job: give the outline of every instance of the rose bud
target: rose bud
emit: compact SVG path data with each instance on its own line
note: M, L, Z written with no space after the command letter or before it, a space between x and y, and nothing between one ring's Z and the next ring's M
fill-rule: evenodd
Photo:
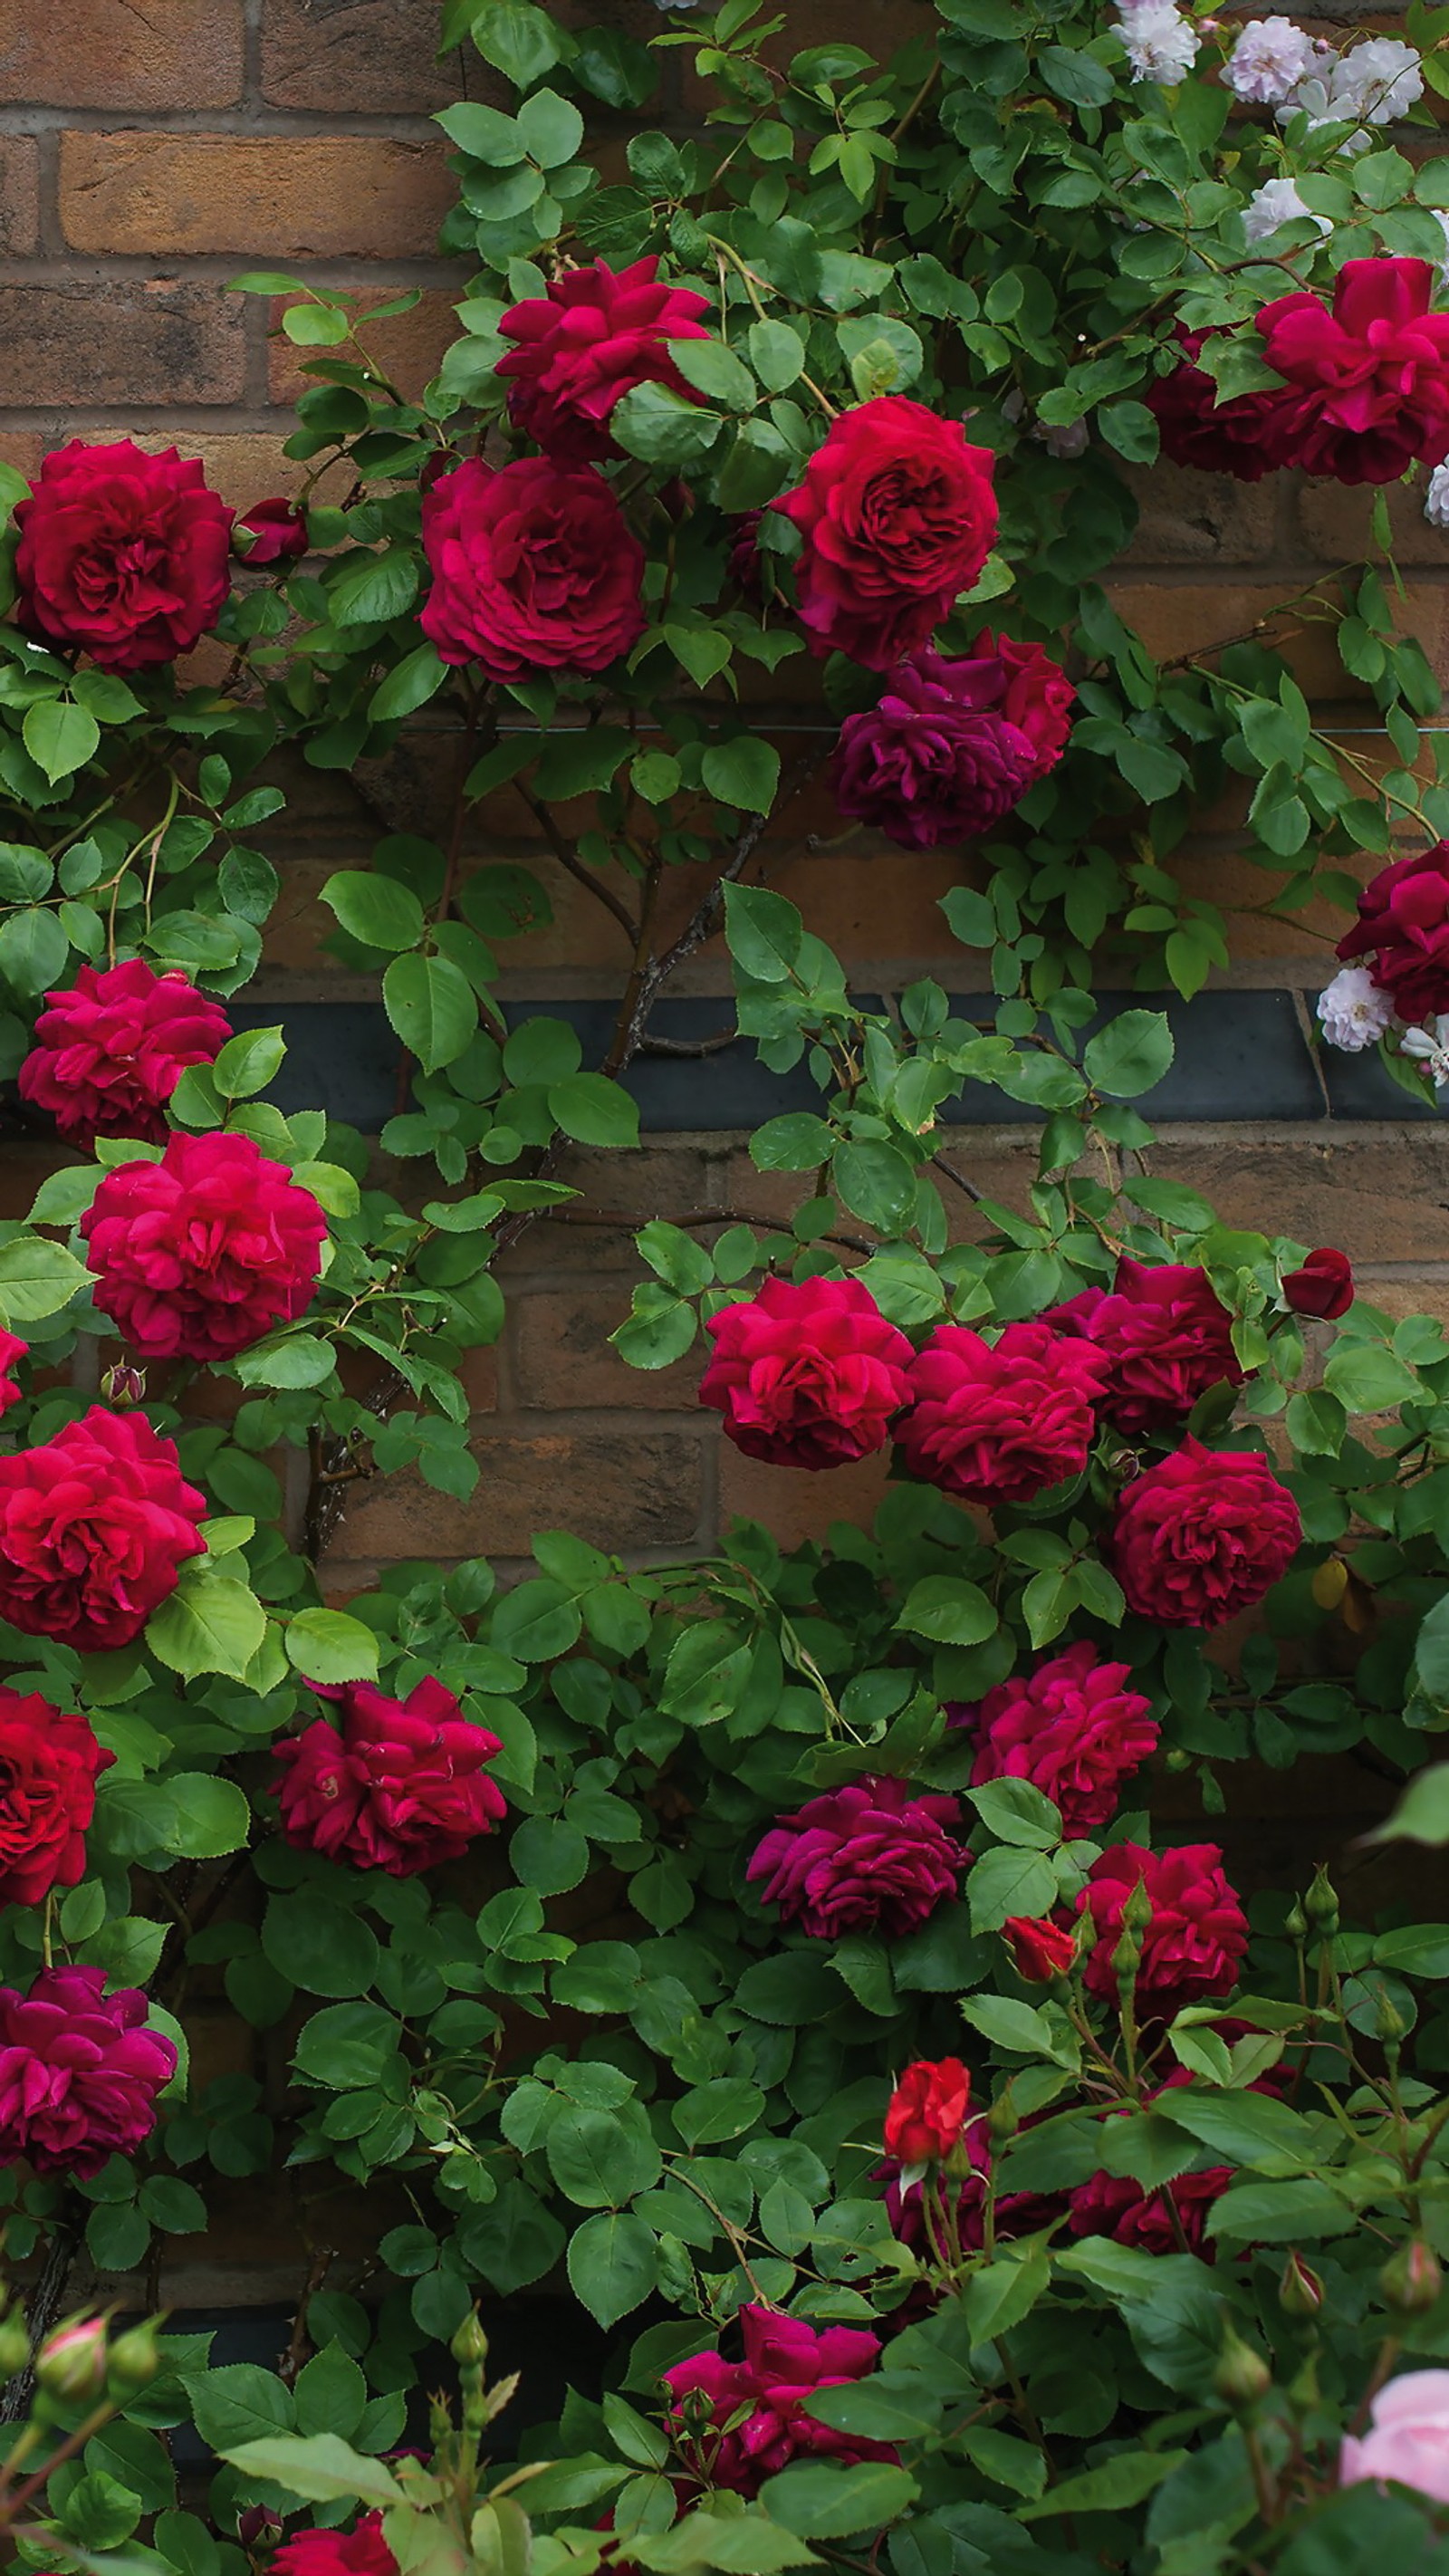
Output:
M117 1362L103 1373L99 1391L107 1403L120 1407L138 1405L144 1400L146 1389L145 1372L127 1363Z
M258 566L299 557L307 552L308 538L305 515L298 505L280 496L261 501L237 521L232 533L232 550L238 557Z
M1321 1864L1304 1900L1304 1912L1313 1931L1320 1939L1332 1939L1339 1929L1340 1915L1338 1898Z
M1405 2242L1384 2265L1379 2276L1379 2284L1386 2306L1397 2315L1407 2318L1426 2313L1437 2304L1443 2281L1442 2269L1432 2248L1420 2237Z
M151 2383L160 2369L160 2355L157 2347L155 2322L149 2320L122 2333L109 2347L107 2371L109 2393L122 2403Z
M236 2524L238 2540L249 2551L273 2548L282 2537L285 2526L282 2517L268 2506L254 2505L239 2511Z
M938 2062L918 2061L908 2066L894 2090L884 2120L884 2140L887 2153L908 2167L943 2162L961 2137L970 2100L970 2074L962 2062L949 2057Z
M1212 2376L1213 2391L1236 2413L1250 2411L1272 2386L1272 2372L1260 2354L1228 2327L1221 2354Z
M1305 2264L1295 2249L1290 2252L1279 2285L1280 2304L1291 2316L1313 2320L1322 2312L1325 2302L1325 2291L1322 2279Z
M30 2338L23 2319L17 2314L0 2322L0 2383L5 2383L26 2367L30 2357Z
M78 2317L66 2321L41 2344L35 2360L36 2379L49 2395L75 2400L97 2397L104 2393L107 2371L106 2330L103 2319Z
M1296 1314L1333 1321L1347 1311L1354 1298L1353 1272L1347 1256L1335 1249L1324 1247L1313 1250L1300 1268L1282 1277L1282 1293L1287 1306Z
M1077 1943L1073 1932L1050 1921L1009 1917L1002 1928L1015 1972L1027 1983L1048 1983L1069 1973L1076 1959Z

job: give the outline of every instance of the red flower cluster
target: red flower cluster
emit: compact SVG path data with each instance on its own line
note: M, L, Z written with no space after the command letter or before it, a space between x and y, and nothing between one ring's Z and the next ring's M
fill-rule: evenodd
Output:
M0 1330L0 1417L21 1401L23 1392L17 1380L8 1374L27 1353L28 1344L8 1331Z
M1014 1970L1025 1982L1047 1984L1069 1973L1075 1964L1077 1949L1075 1934L1046 1919L1008 1917L1002 1927Z
M952 1722L974 1727L978 1750L972 1777L974 1786L1006 1776L1028 1780L1059 1807L1066 1840L1094 1834L1108 1821L1117 1805L1120 1785L1155 1749L1159 1731L1146 1697L1130 1688L1130 1666L1100 1662L1091 1642L1081 1641L1039 1663L1030 1675L1011 1679L994 1688L977 1709L950 1710Z
M447 664L476 662L489 678L512 681L541 669L603 670L636 643L647 622L640 598L645 556L608 483L592 468L565 472L539 457L496 469L475 458L461 463L423 494L422 541L433 579L419 624Z
M174 448L153 456L124 440L100 447L76 441L45 457L32 496L18 503L13 514L21 535L15 563L19 624L48 644L87 654L104 669L127 673L174 660L215 625L229 591L229 544L232 513L206 485L201 463L182 459Z
M982 635L972 655L949 661L926 649L896 670L877 706L845 717L831 771L840 812L872 824L903 848L930 848L979 835L996 824L1059 759L1069 731L1068 711L1076 695L1060 669L1038 646Z
M761 1900L813 1938L834 1939L851 1930L878 1930L893 1939L919 1927L954 1891L969 1854L950 1832L962 1822L958 1800L938 1793L913 1796L907 1783L897 1778L868 1776L808 1802L765 1835L748 1865L747 1879L760 1883Z
M804 540L795 575L801 617L818 652L840 651L869 668L886 672L928 643L935 626L978 577L996 533L997 516L991 452L968 444L963 429L904 396L888 394L836 417L797 489L771 505L792 520Z
M504 1795L482 1767L503 1750L499 1737L465 1719L458 1700L433 1676L419 1682L404 1703L365 1683L337 1687L309 1684L319 1697L338 1703L339 1723L317 1720L296 1737L273 1745L283 1836L293 1847L321 1852L330 1859L403 1877L456 1858L505 1814Z
M495 370L510 382L510 420L561 465L591 464L618 452L607 425L616 403L637 384L654 381L688 400L697 399L669 353L669 341L709 338L702 317L711 309L703 294L658 281L658 258L649 255L616 272L602 260L572 270L549 283L544 297L525 300L504 314L498 326L501 336L519 344Z
M168 1133L164 1109L186 1067L213 1061L232 1034L225 1012L179 973L158 974L141 959L108 968L80 967L73 987L49 993L17 1080L22 1096L54 1117L61 1138L87 1152L99 1137L126 1137L160 1145Z
M1282 1277L1283 1296L1291 1312L1332 1321L1347 1311L1355 1295L1352 1269L1346 1255L1335 1249L1323 1247L1312 1251L1300 1268Z
M809 1280L797 1285L770 1277L752 1300L723 1309L706 1323L716 1348L699 1386L699 1401L723 1413L726 1433L746 1455L816 1471L854 1461L885 1446L890 1419L908 1401L912 1345L885 1317L859 1281Z
M939 1326L910 1369L911 1406L895 1432L898 1451L912 1473L956 1498L990 1506L1023 1502L1085 1470L1095 1426L1094 1409L1107 1378L1107 1363L1088 1342L1054 1333L1045 1322L1008 1324L993 1345L966 1325Z
M0 1986L0 2165L27 2160L37 2173L87 2179L100 2171L112 2154L132 2154L155 2126L156 2099L175 2072L178 2056L172 2041L147 2027L147 1996L132 1988L104 1994L104 1973L99 1967L75 1965L41 1971L26 1994Z
M1136 1985L1138 2008L1166 2018L1191 2001L1226 1993L1233 1985L1248 1942L1248 1925L1237 1896L1223 1873L1221 1849L1211 1844L1183 1846L1156 1854L1132 1842L1108 1847L1093 1865L1076 1906L1077 1914L1089 1909L1097 1938L1085 1970L1087 1988L1105 1999L1115 2000L1117 1988L1113 1957L1120 1940L1126 1903L1140 1883L1151 1905L1151 1918L1141 1936L1141 1958Z
M1099 1403L1102 1414L1123 1432L1134 1435L1171 1424L1189 1413L1201 1395L1217 1384L1241 1385L1245 1379L1231 1343L1232 1319L1215 1294L1203 1269L1193 1265L1145 1265L1123 1254L1110 1293L1093 1287L1040 1318L1059 1332L1080 1333L1103 1355L1109 1369Z
M294 1183L287 1168L264 1157L253 1139L239 1133L186 1134L173 1132L160 1161L127 1163L105 1176L81 1225L90 1268L99 1280L94 1299L143 1358L227 1360L306 1308L316 1286L327 1220L311 1193Z
M1157 420L1162 454L1177 465L1226 474L1253 483L1286 461L1279 451L1278 429L1281 395L1277 388L1251 392L1219 402L1215 378L1195 363L1206 341L1222 335L1178 330L1177 336L1184 357L1169 375L1156 379L1146 399Z
M350 2532L315 2528L295 2532L276 2549L269 2562L269 2571L280 2571L280 2576L397 2576L397 2560L382 2534L382 2514L376 2510L361 2517Z
M174 1443L157 1435L142 1412L114 1414L95 1406L44 1444L0 1459L0 1615L26 1634L50 1636L88 1653L129 1644L175 1587L183 1561L206 1550L197 1526L208 1510L203 1495L183 1479Z
M845 2326L812 2327L807 2322L748 2305L738 2312L744 2359L731 2364L715 2351L675 2365L663 2374L673 2401L669 2414L670 2427L700 2479L752 2499L766 2481L799 2457L823 2457L846 2465L865 2460L894 2460L897 2454L889 2446L832 2429L803 2412L803 2401L821 2388L844 2385L869 2375L880 2359L875 2335ZM708 2431L696 2431L698 2401L707 2411ZM296 2576L325 2576L321 2569L296 2570Z
M85 1835L94 1815L96 1779L116 1758L100 1746L85 1716L59 1711L37 1693L22 1694L0 1687L0 1904L38 1905L54 1887L73 1888L85 1874Z
M1210 1451L1189 1436L1176 1451L1138 1476L1121 1494L1104 1550L1131 1609L1166 1626L1213 1628L1253 1605L1284 1575L1300 1543L1303 1530L1298 1507L1259 1452Z
M1212 2209L1233 2179L1233 2168L1220 2166L1180 2174L1150 2193L1134 2180L1098 2171L1069 2194L1068 2223L1072 2234L1079 2237L1107 2237L1159 2257L1180 2252L1184 2241L1190 2251L1211 2261L1213 2248L1205 2240L1206 2223Z
M943 2162L962 2139L970 2100L970 2074L962 2062L949 2057L940 2061L917 2061L908 2066L893 2091L884 2120L884 2141L887 2153L905 2167Z
M1449 841L1440 841L1429 849L1394 862L1377 873L1358 896L1358 922L1338 945L1337 956L1346 963L1367 957L1374 984L1391 996L1396 1014L1407 1023L1423 1022L1449 1010Z

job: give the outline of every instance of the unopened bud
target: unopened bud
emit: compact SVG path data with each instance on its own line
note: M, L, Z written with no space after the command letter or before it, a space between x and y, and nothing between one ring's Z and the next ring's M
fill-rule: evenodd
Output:
M1381 2042L1390 2044L1402 2040L1409 2026L1385 1987L1377 1990L1375 2002L1375 2034Z
M237 2517L237 2536L243 2547L250 2551L270 2550L281 2540L285 2527L281 2516L272 2508L262 2505L254 2505L241 2510Z
M1129 1929L1139 1937L1151 1924L1153 1913L1152 1901L1144 1879L1139 1878L1131 1890L1123 1907L1122 1920L1124 1929Z
M1405 2318L1425 2314L1437 2304L1443 2281L1442 2269L1432 2248L1421 2238L1413 2238L1402 2244L1383 2266L1379 2276L1379 2286L1386 2305L1392 2313Z
M987 2132L993 2147L1004 2145L1016 2135L1020 2126L1020 2120L1013 2099L1009 2082L991 2106L987 2116Z
M1125 1990L1134 1985L1142 1954L1141 1945L1134 1929L1124 1923L1123 1930L1112 1954L1112 1967L1119 1989Z
M146 1373L129 1363L117 1361L104 1372L100 1381L100 1393L108 1403L121 1407L138 1405L143 1401L146 1390Z
M1324 1868L1320 1865L1304 1900L1304 1910L1308 1923L1320 1940L1331 1940L1339 1929L1340 1915L1337 1896Z
M66 2321L44 2340L35 2359L36 2378L47 2394L75 2401L98 2397L104 2392L107 2373L106 2329L103 2319L78 2317Z
M1289 2254L1279 2286L1280 2302L1287 2313L1298 2318L1313 2319L1320 2315L1326 2302L1323 2280L1303 2262L1297 2251L1293 2250Z
M452 2337L450 2347L453 2358L463 2368L481 2369L487 2362L490 2342L475 2309L464 2320Z
M1229 2326L1211 2382L1216 2394L1235 2412L1251 2411L1272 2386L1272 2372L1260 2354Z
M17 2315L0 2322L0 2382L6 2382L26 2367L30 2358L30 2339L23 2320Z
M1186 1772L1191 1766L1195 1756L1184 1747L1171 1747L1164 1758L1164 1767L1170 1774L1180 1774Z
M1286 1918L1285 1929L1287 1935L1294 1945L1300 1947L1306 1942L1308 1935L1308 1921L1301 1904L1295 1901Z
M160 2355L157 2347L155 2323L148 2321L123 2333L110 2345L107 2360L108 2393L123 2402L151 2383L160 2369Z

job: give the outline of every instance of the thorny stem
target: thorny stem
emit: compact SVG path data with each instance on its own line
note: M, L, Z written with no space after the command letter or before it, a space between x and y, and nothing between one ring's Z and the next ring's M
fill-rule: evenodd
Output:
M545 836L558 863L601 904L606 908L620 925L631 942L638 939L639 925L613 890L578 858L561 832L553 815L521 780L514 780L516 790Z

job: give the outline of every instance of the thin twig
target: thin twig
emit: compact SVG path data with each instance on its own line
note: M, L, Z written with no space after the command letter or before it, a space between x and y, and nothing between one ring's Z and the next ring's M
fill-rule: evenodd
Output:
M555 858L565 871L611 913L632 943L638 939L639 926L623 903L610 887L576 857L549 810L519 778L511 782L547 840Z

